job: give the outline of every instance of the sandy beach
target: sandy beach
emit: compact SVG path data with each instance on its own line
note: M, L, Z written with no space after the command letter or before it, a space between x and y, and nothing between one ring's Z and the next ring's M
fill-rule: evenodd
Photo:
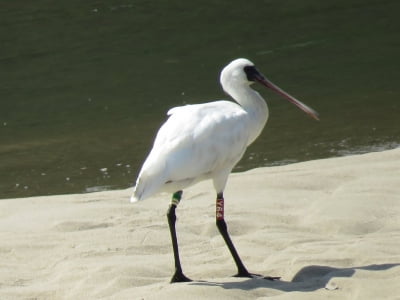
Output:
M231 277L236 271L234 263L215 225L215 197L211 182L202 182L186 190L177 211L177 231L184 273L195 281L189 283L169 284L173 269L173 256L166 216L170 195L162 194L145 201L132 204L128 201L133 189L95 193L0 200L0 299L270 299L400 299L400 147L394 150L257 169L231 175L225 193L225 216L231 236L242 259L249 271L267 276L281 276L280 281Z

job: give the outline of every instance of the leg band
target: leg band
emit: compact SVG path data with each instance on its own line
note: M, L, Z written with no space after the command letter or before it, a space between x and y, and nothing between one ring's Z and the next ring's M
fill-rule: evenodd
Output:
M216 220L224 220L224 198L222 197L218 197L216 201Z
M172 197L171 201L171 205L178 206L178 205L180 202L182 195L182 191L177 191L179 192L175 192Z

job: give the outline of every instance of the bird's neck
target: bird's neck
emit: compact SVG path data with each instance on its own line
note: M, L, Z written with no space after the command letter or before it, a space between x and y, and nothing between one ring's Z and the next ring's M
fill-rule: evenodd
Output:
M229 91L233 99L240 104L243 109L248 113L249 119L249 125L251 128L250 132L249 140L248 144L250 144L258 137L265 125L267 121L269 113L268 107L265 101L259 93L251 88L247 84L241 88Z

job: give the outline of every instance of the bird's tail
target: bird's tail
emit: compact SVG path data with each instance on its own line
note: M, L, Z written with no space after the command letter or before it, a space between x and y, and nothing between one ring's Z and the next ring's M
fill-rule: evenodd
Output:
M131 204L136 202L144 199L143 195L145 190L145 185L141 183L142 179L141 181L140 175L137 180L136 185L134 188L134 190L133 194L130 199Z
M159 191L162 186L165 182L164 177L160 174L156 172L155 173L151 172L153 170L147 170L140 173L136 183L133 194L130 199L130 202L134 203L135 202L146 199Z
M153 182L150 186L144 182L143 182L142 178L139 178L134 189L133 195L131 196L130 201L132 203L143 200L151 196L157 192L160 186L159 184L154 184Z
M133 203L134 203L140 200L140 198L136 197L135 194L133 194L130 199L130 202Z

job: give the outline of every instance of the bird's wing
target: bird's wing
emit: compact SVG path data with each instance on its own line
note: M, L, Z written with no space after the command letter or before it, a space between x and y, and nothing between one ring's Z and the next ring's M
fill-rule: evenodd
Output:
M247 113L238 105L229 101L219 101L210 103L184 106L171 109L168 113L169 118L160 129L157 135L152 149L143 166L138 178L136 190L140 189L138 185L147 186L142 190L143 195L148 194L144 189L154 192L167 182L194 181L198 178L226 169L231 170L244 153L248 141L247 122Z

